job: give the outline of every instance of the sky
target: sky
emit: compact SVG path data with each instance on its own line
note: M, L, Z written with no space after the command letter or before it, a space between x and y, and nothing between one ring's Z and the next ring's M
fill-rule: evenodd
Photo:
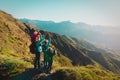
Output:
M62 21L66 21L77 22L84 22L88 24L95 25L113 26L120 26L120 0L0 0L0 10L2 10L8 13L13 15L16 18L25 18L37 20L44 20L46 21L50 20L58 22Z

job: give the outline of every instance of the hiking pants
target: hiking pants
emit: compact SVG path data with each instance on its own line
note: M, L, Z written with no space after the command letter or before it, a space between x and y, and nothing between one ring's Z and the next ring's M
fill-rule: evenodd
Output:
M36 69L36 67L40 68L40 52L38 52L34 55L36 55L35 58L34 66Z
M52 65L53 61L51 59L48 63L48 70L51 71L52 67Z

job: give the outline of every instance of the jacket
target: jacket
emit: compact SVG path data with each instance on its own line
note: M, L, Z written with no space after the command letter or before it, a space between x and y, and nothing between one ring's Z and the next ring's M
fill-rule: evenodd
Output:
M40 38L36 43L36 52L40 52L38 53L42 52L42 45L41 44L45 41L44 37L40 36Z

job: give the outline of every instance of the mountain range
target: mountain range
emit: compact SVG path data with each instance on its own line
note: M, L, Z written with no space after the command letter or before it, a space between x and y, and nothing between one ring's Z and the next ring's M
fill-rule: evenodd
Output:
M75 37L80 37L85 39L96 44L98 44L104 47L108 47L110 50L110 48L113 49L111 48L115 49L120 50L120 43L119 45L120 34L119 29L120 31L119 25L118 27L106 26L95 25L91 25L84 23L80 22L76 23L71 23L73 22L67 21L57 22L57 23L53 21L42 21L38 20L22 19L18 19L21 21L26 23L30 23L34 25L40 29L42 29L52 32L58 33L62 35L67 35Z
M31 43L30 38L31 33L32 35L32 30L38 30L46 36L47 39L47 35L50 34L53 36L52 39L52 46L56 49L58 53L55 57L55 60L53 65L53 69L54 73L50 74L50 77L53 76L53 79L51 80L66 80L72 80L70 79L78 80L82 79L83 80L103 80L107 79L114 80L114 79L119 80L120 78L118 74L120 74L120 56L118 52L119 51L110 51L106 49L102 48L87 41L82 38L78 38L66 35L62 35L55 33L46 31L46 30L39 29L32 24L22 22L17 19L16 19L9 14L3 11L0 11L0 58L0 79L3 80L20 80L20 78L24 78L23 80L28 80L32 78L30 77L35 77L35 75L36 74L31 71L35 71L29 69L34 67L33 66L34 54L31 54L29 50L29 47ZM40 76L40 73L37 73L36 75ZM30 71L30 75L28 79L28 77L29 73L28 73ZM23 75L21 77L18 75ZM59 29L56 30L60 31ZM25 74L24 77L23 74L24 74Z

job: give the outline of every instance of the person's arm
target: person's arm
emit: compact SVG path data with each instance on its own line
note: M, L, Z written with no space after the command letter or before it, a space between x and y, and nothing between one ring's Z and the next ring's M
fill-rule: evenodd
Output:
M49 33L48 45L49 47L51 43L51 41L52 35L50 34Z
M51 37L50 39L49 37L47 46L49 47L51 43Z
M45 39L41 34L40 39L40 43L42 43L46 40Z
M46 50L44 51L47 51L48 50L51 43L51 37L50 39L49 37L48 42L46 45Z

